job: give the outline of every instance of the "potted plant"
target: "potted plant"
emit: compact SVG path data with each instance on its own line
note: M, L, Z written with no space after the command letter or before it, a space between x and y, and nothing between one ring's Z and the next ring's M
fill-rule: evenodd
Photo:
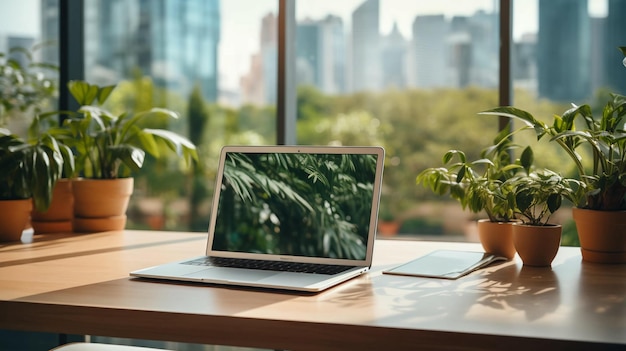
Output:
M377 226L378 232L379 233L384 236L393 236L397 234L400 228L401 224L396 218L394 211L387 206L385 206L380 208ZM385 205L388 205L389 203L385 201Z
M61 147L53 137L45 136L32 143L26 141L12 134L9 130L0 128L0 187L0 241L19 241L28 222L33 204L38 209L43 211L49 206L52 196L52 190L57 179L61 176L63 164L63 158L61 154Z
M126 222L126 211L133 188L132 172L139 170L143 164L146 153L158 158L166 147L183 158L187 164L197 160L196 148L188 139L168 130L148 128L146 124L155 119L178 118L178 114L166 109L156 108L134 114L125 113L115 115L101 107L105 102L116 86L101 87L82 81L70 81L67 86L71 94L81 106L77 112L60 112L67 116L62 127L54 132L55 136L71 147L75 151L77 173L82 177L73 180L74 208L74 232L90 232L124 229Z
M600 113L595 115L589 105L574 105L560 116L555 115L551 126L537 119L529 112L513 107L500 107L483 112L483 114L505 116L521 120L536 131L538 140L545 136L565 150L575 165L578 172L579 179L584 185L575 198L573 213L580 241L583 259L587 261L606 263L626 263L626 132L624 127L626 112L626 97L613 93ZM626 56L626 47L620 47L621 52ZM591 156L585 160L582 150Z
M531 167L533 155L531 147L527 147L522 154L521 161L524 171L507 180L504 185L509 190L507 196L515 213L520 221L512 224L513 241L516 250L525 265L538 266L549 266L556 255L560 245L562 228L560 224L550 223L551 215L559 209L564 199L575 201L577 192L584 186L579 180L565 178L553 171L546 169L531 171Z
M37 113L47 106L46 104L50 99L54 97L57 91L55 80L50 78L46 73L50 71L56 72L59 69L55 65L33 61L33 53L41 46L36 46L31 50L21 47L15 47L11 48L6 52L0 52L0 93L0 127L6 127L9 123L11 118L22 112L32 112Z
M59 71L56 65L33 61L34 52L41 46L35 46L32 50L21 47L14 47L5 53L0 52L0 92L0 127L7 126L14 131L13 133L24 137L26 142L20 139L14 138L13 143L22 143L25 148L29 144L35 154L41 150L42 145L50 145L63 156L63 168L73 168L72 155L68 148L59 143L51 144L51 134L46 134L40 130L40 122L45 120L40 111L49 107L49 102L57 94L57 87L54 79L49 78L49 73ZM53 190L51 203L47 206L33 206L31 224L36 233L42 232L42 229L49 228L41 220L51 215L57 219L56 203L64 201L57 196L58 190ZM32 195L35 202L46 203L50 201L48 193L35 191ZM27 115L34 115L27 138L26 128ZM59 183L64 183L53 178L48 180L53 184L53 189L60 188ZM58 229L69 229L66 227L61 228L57 225L61 222L55 221L52 226ZM37 210L46 207L45 215L38 216L44 212ZM8 135L6 130L3 135ZM45 196L41 200L39 196Z
M480 160L468 161L466 154L459 150L450 150L443 157L443 167L429 168L417 175L416 182L428 188L436 194L441 195L447 195L456 200L462 205L463 209L468 209L473 213L486 213L488 219L478 220L478 235L485 251L512 259L515 255L510 224L514 221L514 214L506 195L504 184L506 180L514 176L517 171L521 166L511 158L511 152L520 146L512 143L508 129L502 129L494 140L494 145L482 150ZM458 162L452 163L454 157L458 158Z
M52 195L50 203L48 207L42 210L35 205L31 214L31 225L35 234L66 232L72 232L73 204L72 183L70 177L75 173L75 165L74 156L70 148L62 143L57 143L62 160L61 178L57 179L52 189ZM35 115L29 129L29 141L36 143L49 138L55 137L47 131L52 130L58 126L58 119L52 118L57 116L56 112L40 113ZM33 201L37 200L36 194Z

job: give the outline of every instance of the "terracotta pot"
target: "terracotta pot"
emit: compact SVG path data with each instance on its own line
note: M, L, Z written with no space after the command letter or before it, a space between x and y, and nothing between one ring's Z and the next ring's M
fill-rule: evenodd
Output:
M72 221L74 208L74 204L72 188L72 181L69 179L60 179L54 186L52 200L50 206L47 211L41 212L33 209L31 216L31 223L34 230L35 234L45 233L72 232Z
M602 211L573 208L573 218L575 222L579 238L583 260L590 262L603 263L626 263L626 211Z
M516 251L513 243L512 224L514 222L492 222L487 219L483 219L477 221L478 236L481 243L485 251L485 252L505 257L508 259L512 259L515 255Z
M524 265L533 266L550 266L557 253L560 246L562 225L550 224L543 226L533 226L520 223L513 223L512 228L514 246Z
M123 230L125 227L127 219L127 215L122 215L120 216L107 217L97 218L88 218L76 217L73 219L73 223L74 227L80 229L76 232L88 233L101 232L119 230Z
M32 209L32 200L30 199L16 200L0 200L0 242L9 242L20 241L23 231L29 223L30 216Z
M116 230L124 229L126 222L126 211L128 207L130 197L133 191L133 178L122 178L118 179L78 179L73 182L74 206L74 219L73 224L75 232L90 232Z
M379 221L378 224L378 233L384 236L393 236L397 234L401 225L402 224L396 221Z

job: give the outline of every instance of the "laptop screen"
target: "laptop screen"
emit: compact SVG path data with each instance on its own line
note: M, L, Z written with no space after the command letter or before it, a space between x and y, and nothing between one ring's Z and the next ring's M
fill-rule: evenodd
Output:
M366 259L368 241L373 220L372 207L377 205L379 191L374 191L377 169L380 165L378 158L383 156L378 153L340 153L280 152L230 151L225 153L211 250L218 251L356 260Z

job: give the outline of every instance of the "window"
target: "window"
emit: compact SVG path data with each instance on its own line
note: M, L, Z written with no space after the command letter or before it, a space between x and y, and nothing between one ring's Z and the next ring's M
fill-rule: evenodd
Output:
M288 116L297 120L290 130L299 144L381 144L388 150L381 217L401 217L404 233L459 236L464 234L464 222L458 219L472 217L456 203L432 195L414 184L415 175L425 168L440 164L443 153L451 148L461 148L474 159L499 127L495 119L475 114L500 104L500 96L509 94L506 82L501 82L499 72L510 69L512 96L511 103L549 120L554 113L562 113L570 102L589 102L610 89L626 92L626 80L619 64L619 34L624 32L622 18L626 7L620 0L457 0L437 1L369 0L316 1L260 0L84 0L84 53L85 79L98 84L119 84L114 110L137 109L151 105L171 108L182 114L179 122L166 127L191 136L199 146L204 168L195 188L190 188L192 176L178 171L173 160L150 161L139 176L130 214L131 227L206 231L214 168L218 149L225 144L274 144L281 139L277 132ZM3 4L0 44L6 47L8 38L21 36L30 27L33 41L56 40L60 9L60 0L33 1ZM287 3L295 6L295 16L286 22L289 42L281 43L278 6ZM500 38L501 10L511 4L512 36ZM541 162L554 167L563 157L552 147L540 148ZM283 115L284 98L292 93L297 103L294 114ZM283 71L295 82L293 91L279 90ZM58 58L58 46L53 46L40 57ZM13 30L7 27L21 13L29 13ZM500 56L500 43L510 44L510 56ZM281 61L281 54L293 48L292 61ZM190 127L189 120L199 121L201 128Z
M626 80L621 65L622 56L616 47L624 45L620 40L618 33L624 33L624 24L619 20L626 12L626 2L600 0L548 1L544 0L528 1L514 1L513 12L513 35L511 65L514 105L530 112L550 125L554 114L560 115L571 107L571 103L579 104L588 103L594 108L601 108L596 101L605 101L608 91L624 93ZM563 162L568 156L545 139L534 148L537 166L548 167L573 177L576 173L570 162ZM553 220L563 224L562 245L576 245L578 241L569 206L566 205L553 216ZM535 134L530 132L515 137L522 143L535 143Z
M87 0L85 6L85 77L87 81L101 85L118 84L112 99L111 110L144 110L153 106L169 108L181 114L180 123L165 126L189 137L199 148L200 164L204 166L190 174L181 173L174 160L149 160L136 179L136 188L129 208L129 227L175 230L206 231L215 167L219 150L223 144L273 144L275 140L276 61L277 49L276 38L276 1L160 0Z
M58 29L39 25L46 17L58 12L58 3L54 1L27 0L16 3L0 3L0 70L0 127L8 127L12 132L24 137L26 136L26 129L37 109L43 111L56 109L56 86L58 86L58 74L55 68L59 65L58 54ZM14 64L21 68L8 68Z
M460 219L471 217L456 203L433 195L415 184L415 177L422 169L440 164L442 155L450 148L458 147L468 151L473 158L491 141L485 139L485 130L496 131L496 120L477 116L476 112L496 106L498 101L499 43L499 10L495 1L423 1L359 0L355 1L297 1L296 6L296 77L298 89L297 124L298 142L306 144L383 145L387 153L381 209L381 220L392 219L400 224L399 231L402 235L421 236L464 236L466 222Z
M551 123L553 114L562 114L572 104L593 103L598 96L606 95L608 91L626 92L626 81L620 65L622 57L617 47L623 45L615 33L622 33L618 18L625 13L626 7L621 2L600 0L552 1L540 0L536 1L516 1L513 14L514 27L512 49L512 77L514 92L514 104L529 111L546 122ZM564 156L552 148L540 149L543 156L539 161L554 168ZM531 133L528 138L534 137Z

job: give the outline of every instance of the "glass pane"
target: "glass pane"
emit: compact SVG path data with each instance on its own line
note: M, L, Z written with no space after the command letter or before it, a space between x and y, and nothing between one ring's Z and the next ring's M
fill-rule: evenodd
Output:
M38 111L42 112L56 109L58 93L58 29L47 25L49 16L57 11L58 1L48 0L26 0L17 2L5 1L0 4L0 127L6 127L14 133L26 137L26 128L32 120L33 115Z
M514 0L513 17L512 73L514 90L514 105L530 112L537 118L551 125L554 114L562 115L573 104L589 104L598 112L608 99L608 92L626 93L626 70L622 64L623 56L616 47L624 45L623 36L626 26L622 19L626 13L626 1L590 0ZM536 161L537 166L548 167L572 177L576 174L573 162L569 162L569 156L556 145L545 140L537 144L533 131L518 137L520 142L532 144L536 154L542 155ZM563 244L577 244L569 203L557 212L555 221L564 223L564 233Z
M164 107L179 113L180 119L159 126L189 137L198 147L201 167L192 171L181 169L178 161L172 157L157 160L150 158L136 177L134 193L129 210L129 228L206 231L218 152L223 144L271 144L275 142L275 99L254 99L258 95L274 93L276 88L275 69L276 45L267 48L261 45L266 31L275 28L276 1L240 0L221 1L217 0L87 0L85 6L85 64L87 81L101 85L118 84L106 106L115 113L143 111L151 107ZM262 70L273 66L273 75Z
M392 219L399 224L400 235L406 235L452 239L475 238L473 232L467 231L465 218L470 219L472 215L463 211L458 203L437 196L415 184L415 176L425 168L441 166L443 154L450 148L463 149L470 158L477 158L481 149L489 146L497 130L495 119L476 115L481 111L496 106L498 99L499 42L498 33L499 19L497 1L426 1L376 0L330 1L297 1L296 59L298 90L298 144L383 145L387 152L380 220L384 222Z
M626 6L619 1L593 0L563 0L551 1L539 0L529 1L514 1L513 21L514 25L512 52L512 71L514 90L514 106L527 110L550 125L554 114L561 114L571 107L571 103L580 104L588 103L595 104L606 99L608 91L626 93L625 71L621 61L623 57L617 49L621 44L618 33L624 33L618 28L626 28L619 19L626 11ZM538 161L541 165L554 167L563 164L563 168L558 170L566 173L574 170L567 167L572 163L558 161L567 156L552 145L541 144L539 149L543 157ZM525 139L533 139L533 133L528 134Z

